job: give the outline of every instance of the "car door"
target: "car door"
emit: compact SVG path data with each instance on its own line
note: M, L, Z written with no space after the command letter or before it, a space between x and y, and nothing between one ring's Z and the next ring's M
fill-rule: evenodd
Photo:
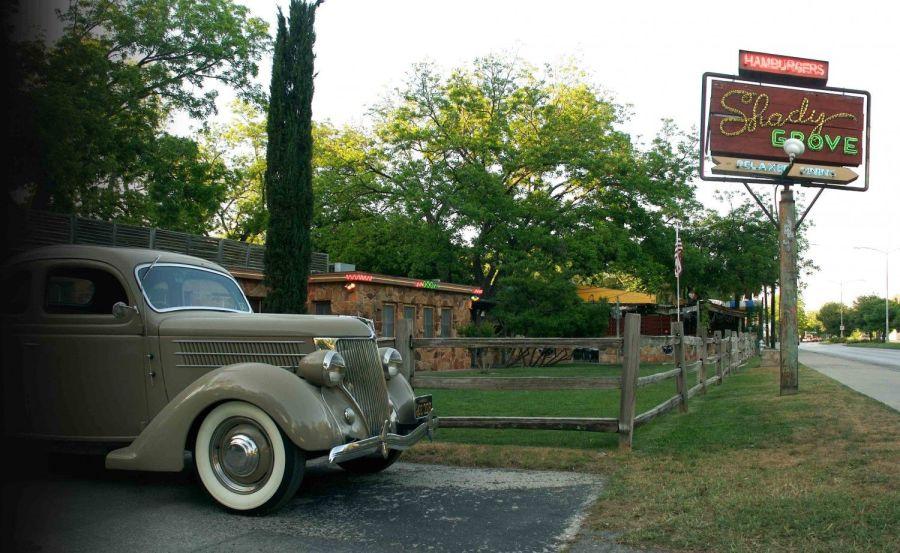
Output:
M22 341L24 348L23 384L27 403L27 415L32 434L50 438L114 441L127 441L136 436L147 419L145 384L145 362L146 357L143 320L129 309L124 317L114 317L112 307L117 301L136 306L134 292L125 285L123 275L105 262L79 261L43 261L34 276L38 277L40 307L34 324L23 328Z

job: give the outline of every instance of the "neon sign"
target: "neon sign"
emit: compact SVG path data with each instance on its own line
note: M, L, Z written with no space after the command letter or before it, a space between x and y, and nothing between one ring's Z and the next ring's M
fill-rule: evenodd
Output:
M820 81L823 85L828 78L828 61L816 60L741 50L739 54L739 71L742 75L746 73L752 74L759 73Z
M862 97L819 91L735 82L713 79L711 85L709 124L709 149L713 156L743 157L784 161L783 143L787 138L796 138L804 142L806 149L802 161L810 163L843 166L858 166L862 163L866 112Z

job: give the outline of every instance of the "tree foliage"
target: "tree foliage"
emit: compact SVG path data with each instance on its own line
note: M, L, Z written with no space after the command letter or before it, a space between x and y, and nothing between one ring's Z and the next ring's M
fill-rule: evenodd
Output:
M336 258L352 258L390 273L476 282L490 298L503 278L556 272L572 279L618 268L647 276L651 286L663 278L662 260L647 261L658 248L646 248L646 242L661 242L666 223L695 206L689 180L694 173L693 144L668 123L649 145L641 146L619 128L626 118L625 110L583 75L570 71L537 71L516 60L490 57L443 75L431 65L417 65L407 83L375 110L371 130L320 128L316 193L321 205L316 221L316 244Z
M689 223L684 233L685 257L682 279L683 286L695 292L701 297L733 298L737 299L757 293L763 286L777 281L779 274L778 245L778 232L759 210L746 202L730 209L724 216L710 210L703 216Z
M849 312L848 307L835 302L829 302L822 305L818 312L818 319L824 327L824 332L829 335L836 336L840 336L841 311L843 310L846 319ZM845 334L849 334L849 330ZM845 320L845 327L847 326Z
M508 335L516 335L546 337L580 337L601 336L605 333L609 319L609 305L604 302L595 303L582 301L576 292L576 287L570 280L553 275L549 277L535 276L512 276L504 279L498 287L496 298L497 305L491 312Z
M259 91L252 81L257 72L257 63L268 43L267 26L261 19L249 17L247 8L229 0L81 0L72 2L59 16L64 26L62 37L51 46L38 42L16 45L17 63L23 73L18 92L27 99L27 113L16 118L14 133L22 137L17 154L24 157L12 173L13 186L31 191L32 206L109 219L113 218L192 231L209 226L209 216L223 199L217 167L184 139L168 136L163 130L170 114L181 111L198 118L214 112L216 93L204 85L214 80L234 88L241 96L259 100ZM206 202L195 216L207 216L202 222L185 224L182 217L166 217L166 206L186 201ZM164 159L180 166L174 170L186 178L186 193L171 187L173 174L160 170ZM217 178L193 178L213 171Z
M265 309L270 312L301 313L306 312L307 284L311 254L310 228L313 210L312 177L312 122L314 21L317 4L309 4L300 0L291 0L288 23L279 9L274 55L267 126L268 136L265 187L267 208L269 213L265 257L265 274L270 290L265 300Z
M872 337L879 337L883 339L885 327L885 298L872 295L866 295L856 298L852 307L850 321L853 328ZM891 329L896 328L900 322L900 302L889 301L887 308L888 325Z
M266 209L264 179L266 168L267 134L267 121L265 112L252 103L238 100L232 104L234 116L227 125L210 125L203 134L201 140L208 157L221 163L227 168L225 184L225 198L215 213L215 226L217 232L227 238L263 244L268 220L268 213Z

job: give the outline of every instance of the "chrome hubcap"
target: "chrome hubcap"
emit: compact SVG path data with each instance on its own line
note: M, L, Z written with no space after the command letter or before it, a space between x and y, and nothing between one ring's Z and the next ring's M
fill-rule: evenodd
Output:
M271 473L274 462L274 457L271 445L265 432L255 421L242 417L232 417L222 422L214 433L210 442L210 460L214 473L221 484L235 493L248 494L256 492L266 484Z

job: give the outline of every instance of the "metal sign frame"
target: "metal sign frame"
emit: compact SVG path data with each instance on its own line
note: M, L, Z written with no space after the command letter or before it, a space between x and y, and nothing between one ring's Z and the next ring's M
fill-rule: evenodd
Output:
M790 85L751 79L734 75L706 72L702 77L700 140L700 150L701 154L699 175L701 180L708 181L742 183L755 183L775 185L797 184L802 187L864 192L869 188L871 104L871 96L868 91L824 86L819 87ZM863 187L833 184L814 180L797 180L793 178L777 177L767 178L760 176L748 177L707 174L707 169L710 164L712 155L709 151L709 133L707 116L709 81L714 78L735 82L799 90L819 90L863 97L865 121L864 142L865 155L864 156ZM802 158L797 160L802 164Z

